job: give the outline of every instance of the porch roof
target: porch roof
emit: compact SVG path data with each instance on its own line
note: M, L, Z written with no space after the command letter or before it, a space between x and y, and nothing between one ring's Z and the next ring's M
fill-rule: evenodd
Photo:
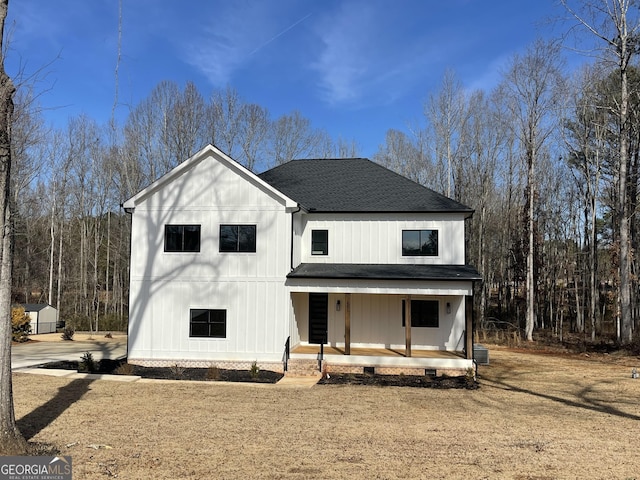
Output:
M434 265L398 264L348 264L326 263L302 263L287 275L288 278L307 279L357 279L380 280L410 280L423 281L427 280L450 281L458 281L463 280L470 281L481 280L481 276L475 267L468 265Z

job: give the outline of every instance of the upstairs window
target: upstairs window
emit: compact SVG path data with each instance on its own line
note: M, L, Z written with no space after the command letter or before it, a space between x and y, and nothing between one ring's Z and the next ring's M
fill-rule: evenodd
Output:
M411 327L420 327L439 328L439 302L436 300L411 300ZM402 326L405 327L405 311L406 301L402 300Z
M438 256L438 230L403 230L402 235L402 256Z
M201 225L165 225L164 248L164 252L200 252L200 237Z
M220 243L219 248L220 252L256 252L256 225L220 225Z
M312 255L328 255L328 230L312 230L312 234L311 251Z
M226 338L226 310L222 309L190 309L190 337L222 338Z

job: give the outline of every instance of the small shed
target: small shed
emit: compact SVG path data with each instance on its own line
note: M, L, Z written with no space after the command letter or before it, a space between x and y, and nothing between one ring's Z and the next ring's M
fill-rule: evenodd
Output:
M56 331L58 317L58 313L57 309L47 304L24 304L25 313L30 316L31 334L55 333Z

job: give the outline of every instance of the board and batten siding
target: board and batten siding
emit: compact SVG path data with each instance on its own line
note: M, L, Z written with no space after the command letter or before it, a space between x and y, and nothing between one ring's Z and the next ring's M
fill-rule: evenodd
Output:
M132 218L131 298L128 356L132 360L156 359L171 360L240 360L279 361L289 332L289 304L285 278L290 268L290 249L291 215L286 212L282 199L224 163L205 158L136 205ZM225 309L227 313L226 338L189 338L189 309ZM256 252L238 253L219 252L220 224L243 224L256 225ZM164 252L164 227L168 224L196 224L201 226L200 252Z
M356 213L352 214L315 214L303 215L301 223L297 228L301 243L301 263L345 263L368 264L442 264L461 265L465 264L464 239L464 213L397 213L391 214L377 213ZM438 230L438 256L402 256L402 230ZM311 236L313 230L328 230L328 255L311 255Z
M402 305L403 295L369 294L351 294L351 347L405 349L405 328L402 324ZM412 345L415 349L432 350L461 351L464 346L464 297L456 296L439 296L417 295L411 298L417 300L437 300L439 304L439 328L421 328L415 327L411 329ZM345 295L339 293L329 294L328 305L328 344L332 346L345 347ZM304 344L308 343L308 316L309 307L307 293L292 293L292 301L297 323L292 342ZM342 307L337 311L336 304L339 299ZM447 313L446 304L451 305L451 312Z

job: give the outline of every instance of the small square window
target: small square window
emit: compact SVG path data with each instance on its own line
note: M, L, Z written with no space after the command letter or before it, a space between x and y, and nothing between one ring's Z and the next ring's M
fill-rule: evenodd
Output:
M436 300L411 300L411 328L416 327L439 328L439 302ZM402 300L402 326L405 327L405 315L406 301Z
M438 230L402 230L402 256L438 256Z
M219 248L220 252L256 252L256 225L220 225L220 239Z
M222 309L190 309L190 337L226 338L226 310Z
M164 248L164 252L200 252L200 237L201 225L165 225Z
M328 230L312 230L312 240L311 251L312 255L328 255Z

